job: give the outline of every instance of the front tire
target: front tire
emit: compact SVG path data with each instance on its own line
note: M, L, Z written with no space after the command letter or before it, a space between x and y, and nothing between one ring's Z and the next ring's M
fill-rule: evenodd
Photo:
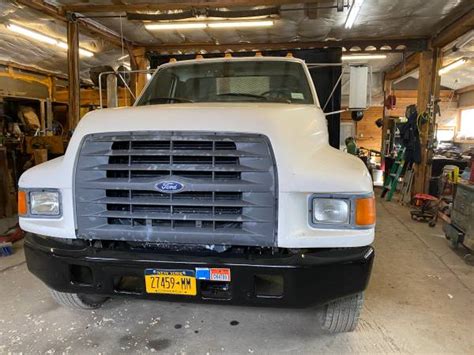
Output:
M354 331L357 325L364 300L364 295L362 291L360 293L334 301L325 306L321 323L322 328L332 333L347 332Z
M107 297L90 295L81 294L73 293L68 293L56 291L51 289L50 291L53 299L59 304L68 308L73 309L90 310L100 308L107 299Z

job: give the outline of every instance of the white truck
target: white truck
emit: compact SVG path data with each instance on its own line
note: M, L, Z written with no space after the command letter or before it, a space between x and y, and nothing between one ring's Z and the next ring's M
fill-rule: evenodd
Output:
M363 301L363 293L369 281L374 255L371 245L374 239L375 207L371 177L361 160L329 146L327 124L307 67L302 60L291 58L249 57L185 60L160 66L133 107L97 110L86 115L77 126L64 156L39 165L25 172L19 182L20 226L29 233L24 245L28 269L49 287L55 300L70 307L89 309L98 307L110 296L129 295L153 299L294 307L323 306L322 327L332 332L349 331L355 329Z

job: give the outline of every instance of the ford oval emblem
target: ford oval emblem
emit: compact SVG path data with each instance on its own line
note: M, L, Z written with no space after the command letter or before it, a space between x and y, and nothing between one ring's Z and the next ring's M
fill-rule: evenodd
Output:
M156 189L164 193L173 193L181 191L184 187L182 183L174 181L164 181L157 184L156 185Z

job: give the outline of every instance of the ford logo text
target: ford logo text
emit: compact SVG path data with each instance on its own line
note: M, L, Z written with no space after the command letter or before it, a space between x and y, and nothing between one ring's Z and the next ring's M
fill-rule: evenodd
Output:
M156 185L156 189L164 193L174 193L183 190L184 186L182 183L174 181L164 181L157 184Z

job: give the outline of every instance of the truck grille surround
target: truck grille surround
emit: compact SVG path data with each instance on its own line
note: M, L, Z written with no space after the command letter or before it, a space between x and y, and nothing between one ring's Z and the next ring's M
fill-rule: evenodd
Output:
M265 135L201 132L129 132L92 134L83 139L76 165L74 190L78 238L96 240L140 241L154 243L259 246L276 246L277 222L277 174L275 162L269 139ZM162 188L164 182L178 183L180 190L164 192Z

